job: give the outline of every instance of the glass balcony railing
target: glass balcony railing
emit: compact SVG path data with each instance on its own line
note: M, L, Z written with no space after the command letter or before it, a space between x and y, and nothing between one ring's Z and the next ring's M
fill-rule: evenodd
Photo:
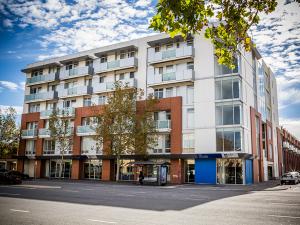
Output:
M25 102L35 101L39 101L39 100L43 101L44 100L53 99L57 97L56 94L56 92L52 91L50 91L48 92L35 93L33 94L25 95Z
M104 62L102 63L101 64L100 59L94 61L94 66L93 64L94 70L94 72L97 73L112 70L116 70L126 68L136 67L138 66L138 62L137 58L133 57L131 57L129 58L121 59L108 62Z
M82 95L91 94L92 92L92 87L90 86L80 86L72 87L65 89L61 86L60 86L58 94L59 97L67 97L75 95Z
M21 135L22 138L30 138L37 137L37 129L25 129L27 130L22 130Z
M71 117L75 116L75 108L71 107L64 107L66 108L59 109L58 112L58 116Z
M58 73L54 72L56 73L52 73L44 75L32 76L34 77L27 78L26 83L27 85L31 84L40 83L52 81L56 80L57 76L58 78Z
M107 62L107 68L110 69L120 67L120 60L114 60L116 61Z
M67 70L61 70L60 74L60 78L62 79L66 79L74 77L89 75L92 75L93 73L93 68L89 66L86 66L82 67L78 67Z
M169 58L176 57L176 49L170 49L172 50L167 50L162 52L162 59L166 59Z
M51 133L51 131L47 128L43 128L39 129L39 134L40 138L41 136L45 136L50 137Z
M81 136L84 135L91 135L96 133L95 130L95 129L93 125L85 125L81 126L77 126L77 135Z
M170 72L168 73L164 73L162 76L162 81L165 81L176 80L176 73L174 72Z
M155 121L156 125L156 129L170 129L171 127L171 121L169 120L159 120Z

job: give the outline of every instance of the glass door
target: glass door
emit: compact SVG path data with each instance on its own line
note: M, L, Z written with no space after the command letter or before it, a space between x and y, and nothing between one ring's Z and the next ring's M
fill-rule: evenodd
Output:
M188 183L194 183L195 181L195 161L193 160L186 160L185 163L185 182Z

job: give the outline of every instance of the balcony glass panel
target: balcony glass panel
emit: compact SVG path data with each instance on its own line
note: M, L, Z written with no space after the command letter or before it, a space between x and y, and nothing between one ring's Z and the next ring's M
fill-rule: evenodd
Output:
M171 57L176 57L176 49L172 49L172 50L163 51L162 54L162 59L173 58Z
M120 61L118 60L115 61L107 62L107 68L110 69L118 67L120 67Z
M165 81L176 80L176 73L174 72L169 72L171 73L166 73L162 75L162 81Z
M170 120L157 120L156 123L156 128L159 129L169 129L171 126Z

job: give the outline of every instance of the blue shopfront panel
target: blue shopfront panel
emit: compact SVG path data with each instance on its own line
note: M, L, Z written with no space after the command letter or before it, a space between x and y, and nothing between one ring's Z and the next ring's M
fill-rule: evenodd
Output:
M195 182L201 184L216 184L216 159L214 158L210 158L206 159L196 159L195 162Z
M246 160L245 161L245 183L248 184L253 184L253 161L248 159Z

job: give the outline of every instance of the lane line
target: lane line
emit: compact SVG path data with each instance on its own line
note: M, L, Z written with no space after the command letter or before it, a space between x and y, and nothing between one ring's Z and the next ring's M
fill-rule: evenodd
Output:
M276 202L278 203L274 202L272 202L269 204L280 205L293 206L300 206L300 204L296 204L295 202L295 204L289 203L282 203Z
M17 196L22 194L12 193L0 193L0 195L8 195Z
M11 211L16 212L29 213L30 211L25 210L11 209L10 208Z
M75 193L80 192L77 190L64 190L62 191Z
M300 219L300 217L291 216L277 215L266 215L270 217L284 218L298 219Z
M94 219L87 219L88 221L97 222L111 224L117 224L117 222L110 221L106 221Z

